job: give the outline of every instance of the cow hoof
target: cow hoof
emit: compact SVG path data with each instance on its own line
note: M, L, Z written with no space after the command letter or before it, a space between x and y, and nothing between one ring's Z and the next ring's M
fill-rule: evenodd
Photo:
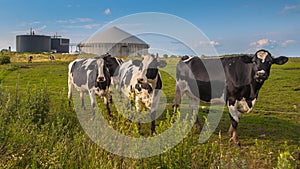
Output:
M236 146L240 148L241 148L241 145L239 141L232 137L229 139L229 143L230 142L232 141L235 145Z

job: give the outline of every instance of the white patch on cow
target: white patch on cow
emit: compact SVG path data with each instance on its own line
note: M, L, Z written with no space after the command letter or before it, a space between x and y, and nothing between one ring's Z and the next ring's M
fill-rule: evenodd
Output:
M96 60L94 59L86 59L83 63L83 65L81 66L85 67L86 70L90 64L94 61Z
M121 60L121 59L115 58L119 66L124 62Z
M135 98L136 108L138 111L142 111L143 107L141 104L145 104L144 105L147 109L151 109L152 98L153 94L150 94L148 91L148 90L142 88L141 91L135 90Z
M236 105L230 105L229 107L229 102L227 102L228 109L231 116L236 122L239 122L240 116L241 118L241 114L237 109L237 103L234 104Z
M261 59L262 59L262 63L264 63L267 56L268 56L268 52L262 51L261 51L257 53L257 57Z
M103 71L104 63L104 59L99 59L97 60L98 70L97 69L98 73L97 81L99 81L99 77L103 77L104 78L103 81L106 81L105 76ZM108 67L107 70L109 73Z
M190 61L193 57L189 56L188 57L190 58L183 60L184 63L185 61L185 63Z
M150 64L154 59L151 55L143 55L145 56L141 56L143 57L142 64L143 65L140 76L137 78L143 78L145 84L146 83L148 82L147 76L146 78L147 70L148 69Z
M251 111L252 111L256 102L256 98L252 100L252 106Z
M237 106L237 110L242 113L250 113L252 111L256 101L256 99L254 99L250 102L252 102L252 107L250 108L247 103L245 98L244 98L241 100L236 102Z
M261 70L256 72L259 74L265 74L265 70Z

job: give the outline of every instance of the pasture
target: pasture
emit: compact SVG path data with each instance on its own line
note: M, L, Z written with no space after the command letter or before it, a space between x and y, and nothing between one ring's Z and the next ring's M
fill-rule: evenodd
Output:
M136 159L126 158L110 153L93 142L83 130L72 107L68 107L67 92L67 79L68 63L77 56L56 56L56 62L50 62L46 56L39 55L40 58L32 63L27 63L25 53L21 56L14 55L11 59L12 64L0 65L0 168L119 168L258 168L300 168L300 63L300 58L291 58L287 64L281 66L273 65L270 76L260 91L257 103L252 113L243 115L238 128L239 137L242 144L241 148L236 147L232 142L228 142L228 137L227 133L230 122L227 108L225 108L221 121L214 133L207 142L202 144L198 143L199 133L194 125L191 131L178 145L162 154L148 158ZM163 131L172 125L173 118L177 116L172 113L172 102L175 91L175 81L172 77L175 73L175 66L180 58L168 58L166 67L161 70L164 92L168 102L166 111L157 121L158 130ZM142 124L142 132L137 130L136 124L131 124L117 112L113 112L113 118L107 118L112 126L119 131L134 136L150 136L150 124ZM203 126L208 111L199 109L199 120ZM98 104L101 110L105 107L102 101L98 100Z

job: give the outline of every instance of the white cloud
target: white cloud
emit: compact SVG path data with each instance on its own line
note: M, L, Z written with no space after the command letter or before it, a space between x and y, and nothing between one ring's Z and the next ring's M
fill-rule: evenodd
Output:
M111 14L111 10L108 8L103 12L107 15Z
M299 43L299 41L297 40L290 40L292 39L286 40L280 40L278 41L270 39L265 38L254 42L250 43L249 48L248 47L247 52L253 52L262 49L272 50L283 51L287 49L291 50L295 50L296 45L293 45Z
M48 26L44 25L40 27L35 29L35 30L40 32L41 31L45 30L47 27Z
M266 47L275 48L273 47L277 46L277 42L274 40L268 39L264 38L266 39L261 39L255 42L250 43L250 46L253 47L261 48L262 47Z
M282 9L282 13L290 11L292 11L300 9L300 4L296 4L298 5L288 5L284 6L283 11Z
M215 41L210 41L210 44L214 46L219 46L221 44L219 42Z
M74 28L87 29L99 28L103 25L99 24L88 24L86 25L74 25L62 26L65 28L72 28L70 29Z
M44 31L47 27L48 26L44 25L43 26L31 29L36 33L34 34L39 34ZM29 34L29 29L25 30L19 30L11 31L12 34L20 35L23 34Z
M28 25L34 25L42 23L39 21L33 21L35 22L28 23Z
M257 41L253 42L250 43L250 49L246 50L249 51L253 51L261 49L273 49L281 46L280 45L276 40L275 40L264 38L265 39L261 39Z
M297 41L295 40L287 40L281 43L282 48L283 47L285 47L291 44L297 43Z
M201 47L210 45L215 46L220 46L220 43L216 41L212 40L213 41L199 41L197 45L195 46L201 46Z
M73 24L78 23L93 22L93 19L89 18L73 18L75 19L63 20L58 20L55 22L60 23L68 23Z

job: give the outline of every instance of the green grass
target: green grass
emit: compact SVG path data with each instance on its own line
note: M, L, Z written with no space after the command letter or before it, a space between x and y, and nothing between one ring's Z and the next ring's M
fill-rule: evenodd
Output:
M238 131L240 140L243 148L238 148L228 141L227 131L230 124L228 113L226 107L217 129L209 140L203 144L198 143L199 134L195 126L185 139L173 148L159 155L150 158L138 159L125 158L108 152L92 142L82 128L72 107L68 107L67 96L67 66L70 61L42 62L35 62L30 64L25 62L14 62L8 65L0 65L0 168L281 168L300 168L300 163L297 159L300 152L300 91L294 91L300 84L300 58L292 58L286 65L272 67L270 78L265 83L260 92L258 100L253 113L242 116ZM167 67L162 69L163 89L168 101L167 109L171 110L171 106L175 90L175 69L178 59L169 58ZM105 116L112 126L119 131L133 136L140 137L136 124L126 121L112 106L113 118ZM158 130L164 131L171 125L174 114L170 112L168 117L165 113L158 119ZM147 137L150 133L150 124L143 124L141 134ZM204 125L204 116L208 116L205 112L199 111L199 119ZM103 101L98 100L101 109L104 109ZM68 60L66 57L61 60Z

